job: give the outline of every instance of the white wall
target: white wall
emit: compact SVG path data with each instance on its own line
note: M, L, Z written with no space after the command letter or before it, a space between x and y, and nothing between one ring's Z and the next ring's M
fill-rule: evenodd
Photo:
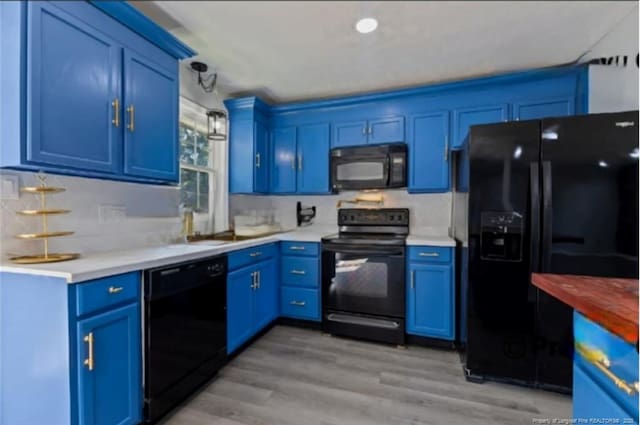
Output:
M627 55L630 59L627 67L617 66L590 65L589 70L589 113L626 111L626 110L638 110L638 68L635 61L638 53L638 6L629 15L595 46L585 58L587 60L596 58Z

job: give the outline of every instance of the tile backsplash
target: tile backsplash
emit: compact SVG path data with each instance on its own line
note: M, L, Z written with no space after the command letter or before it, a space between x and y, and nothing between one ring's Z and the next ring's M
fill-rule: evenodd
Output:
M49 216L49 230L73 230L75 235L49 239L50 252L72 252L85 253L126 249L165 244L175 241L181 231L181 221L179 215L179 191L178 187L158 186L47 174L46 185L66 188L65 192L54 194L47 197L47 208L70 209L70 214ZM0 193L0 260L6 260L7 254L34 254L42 251L42 241L27 241L16 239L15 234L41 232L42 221L40 217L17 215L18 210L39 208L39 196L23 192L18 199L8 199ZM35 173L2 170L0 178L4 175L19 176L20 186L34 186L40 184Z
M273 212L275 221L280 223L284 229L296 228L296 202L301 201L304 206L316 206L317 210L313 225L324 226L337 226L337 204L339 200L350 200L355 198L358 192L342 192L336 195L314 196L272 196L230 195L229 215L232 222L234 215L241 215L252 210L268 212ZM423 231L435 234L448 235L451 222L451 194L409 194L404 190L387 190L382 192L384 201L383 208L410 208L410 224L412 231L419 232ZM354 208L359 206L345 203L344 208Z

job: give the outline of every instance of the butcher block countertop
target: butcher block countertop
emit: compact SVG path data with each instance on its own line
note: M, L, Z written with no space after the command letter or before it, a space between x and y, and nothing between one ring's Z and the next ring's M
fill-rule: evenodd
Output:
M533 284L547 293L572 307L586 317L632 344L636 344L638 340L638 279L609 278L582 276L534 273L532 279Z

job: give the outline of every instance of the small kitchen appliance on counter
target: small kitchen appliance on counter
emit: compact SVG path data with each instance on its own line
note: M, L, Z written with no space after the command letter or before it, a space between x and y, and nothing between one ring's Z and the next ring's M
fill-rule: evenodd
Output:
M312 221L316 214L316 206L307 207L303 207L300 201L297 202L296 211L297 223L298 227L303 226L311 225Z

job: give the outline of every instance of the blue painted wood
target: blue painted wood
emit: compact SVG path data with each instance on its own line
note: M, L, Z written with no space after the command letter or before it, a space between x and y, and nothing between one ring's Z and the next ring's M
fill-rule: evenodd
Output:
M354 146L366 144L368 139L368 132L367 121L359 120L360 121L341 122L333 124L333 136L331 142L331 147L336 148L334 147Z
M116 275L72 286L69 291L76 291L76 297L75 314L81 316L92 313L125 303L134 302L139 298L140 276L138 272Z
M254 189L254 172L255 166L254 141L253 137L254 131L254 123L250 120L242 119L244 120L231 120L230 124L229 145L229 159L228 163L229 171L229 192L233 194L253 193Z
M540 119L548 117L557 117L574 115L575 98L571 97L565 97L567 98L562 98L528 101L523 101L514 103L513 110L514 119L519 120Z
M590 349L599 351L605 355L610 363L609 370L620 379L632 384L638 381L639 373L638 365L639 357L635 347L574 310L574 340L576 344L582 344ZM579 368L587 374L596 386L600 387L602 392L608 394L614 404L618 405L637 421L639 400L637 391L630 396L615 385L613 380L604 373L582 357L576 349L574 360L574 366ZM585 411L583 409L587 403L579 403L578 408L574 404L574 413L581 417L588 415L589 410ZM588 400L593 397L585 391L581 394ZM610 405L602 406L608 409ZM574 394L576 389L574 381Z
M135 8L125 2L117 2L91 1L91 4L116 20L129 28L169 54L178 59L183 59L196 56L197 52L190 48L147 17Z
M179 178L178 146L178 103L179 83L177 69L163 69L159 65L132 51L124 49L124 91L123 104L124 158L124 173L131 175L177 182Z
M44 2L28 2L28 34L29 54L27 62L29 111L27 115L28 132L26 154L26 159L33 163L92 170L116 174L121 169L121 155L122 131L112 123L115 118L111 102L121 98L121 60L122 48L113 40L52 4ZM90 89L82 88L90 83Z
M254 124L254 146L255 156L254 160L253 187L253 191L257 193L267 193L269 190L269 146L268 141L269 135L269 131L267 126L261 122L257 121Z
M573 419L578 423L614 423L636 425L638 424L638 414L633 415L624 409L621 405L617 403L615 398L594 380L589 373L584 370L577 362L573 367L573 393L572 397L573 413Z
M455 295L453 279L453 269L452 265L436 264L409 263L408 270L409 285L407 291L407 333L415 335L451 340L455 340Z
M401 142L405 142L405 118L402 116L390 116L369 120L368 125L368 138L367 142L370 144L377 144Z
M141 370L140 313L138 304L133 304L81 320L77 324L77 358L81 363L78 369L79 425L109 424L130 425L138 424L141 420L142 406L141 385L142 379ZM89 370L88 366L84 364L84 359L89 359L89 344L83 340L89 335L93 336L93 353L94 363L93 370Z
M448 192L450 187L450 165L451 161L448 147L449 133L449 111L443 111L432 113L414 115L410 117L411 123L409 146L408 192Z
M0 278L0 423L5 425L22 424L71 424L70 336L69 330L68 285L64 279L2 272Z
M426 246L408 246L408 255L409 261L413 262L450 263L453 258L453 248L446 247Z
M320 274L320 263L318 257L288 256L281 256L281 272L280 281L282 285L287 286L319 288Z
M298 288L290 287L281 287L281 292L280 296L281 304L280 308L281 316L286 317L304 320L320 321L320 299L319 290L315 289Z
M257 270L252 265L229 273L227 279L227 352L232 353L252 336L254 328L254 298L252 286L254 282L253 273Z
M233 270L253 264L277 256L278 252L278 247L277 243L271 243L235 251L228 254L228 269Z
M278 273L278 261L276 258L260 263L257 269L258 275L258 287L254 292L255 301L254 304L255 310L253 335L258 333L279 316L279 296Z
M297 166L296 156L297 154L297 136L296 127L286 127L282 128L274 128L272 131L272 143L273 155L272 153L271 193L294 193L296 190Z
M280 244L280 251L282 255L287 255L318 256L320 252L320 244L313 242L282 241Z
M297 193L305 194L330 193L329 169L330 128L329 123L321 123L317 124L298 126L298 142L297 146L298 160L297 187Z
M452 149L460 149L468 135L469 127L476 125L509 121L509 106L506 104L501 104L486 105L477 107L465 108L459 108L454 111L454 116Z

